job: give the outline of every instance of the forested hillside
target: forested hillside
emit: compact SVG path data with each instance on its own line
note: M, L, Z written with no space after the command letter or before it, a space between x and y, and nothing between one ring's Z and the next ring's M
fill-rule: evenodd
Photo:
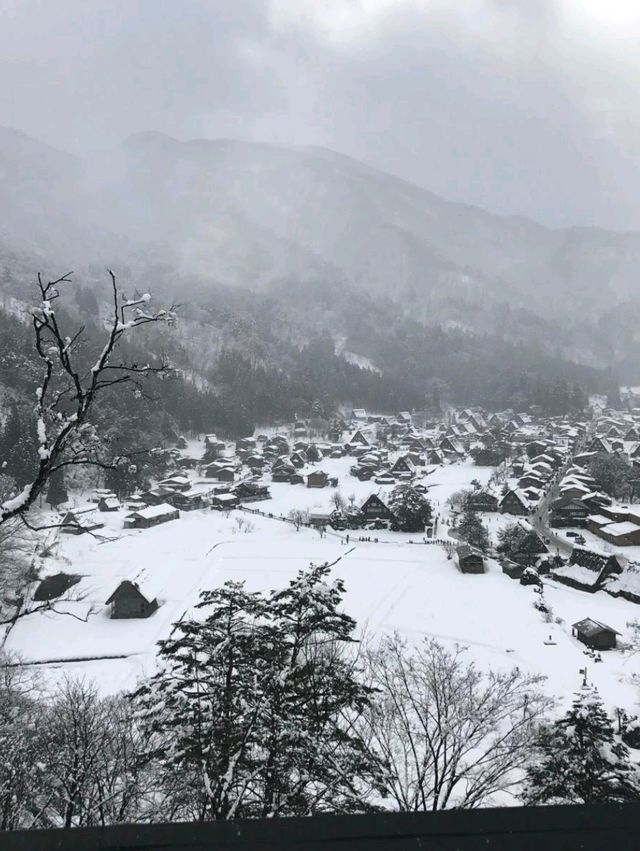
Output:
M376 410L425 409L437 415L447 403L481 404L493 409L512 407L520 410L534 403L549 413L559 414L583 408L589 391L616 393L610 374L553 358L532 345L518 345L503 337L425 324L411 318L395 303L370 296L345 284L305 285L288 281L259 294L219 285L200 292L194 302L180 306L178 324L162 337L162 352L156 350L157 339L144 331L120 356L138 364L165 355L174 367L170 377L150 376L141 394L106 393L94 414L115 453L163 445L184 431L213 431L236 437L252 433L257 425L309 416L328 420L342 404L360 405ZM0 313L0 370L7 414L3 435L4 448L20 443L21 452L8 452L16 469L6 470L20 483L30 470L36 449L31 397L40 374L26 312L27 303L8 296L25 288L11 273L5 274L4 307ZM71 332L84 325L87 369L100 341L100 321L108 309L107 275L88 269L69 283L58 317ZM158 298L169 297L168 281L159 275ZM154 282L151 271L140 279L145 288Z

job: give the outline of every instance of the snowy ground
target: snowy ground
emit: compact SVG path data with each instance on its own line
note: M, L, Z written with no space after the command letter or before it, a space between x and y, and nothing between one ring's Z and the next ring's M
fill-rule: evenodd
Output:
M630 677L639 670L639 659L621 651L604 652L598 665L585 655L583 646L571 636L571 624L587 616L605 622L626 636L628 621L640 616L640 606L601 593L593 595L545 581L545 597L559 623L546 624L534 606L535 592L506 577L495 562L489 562L489 572L479 576L461 575L441 546L410 542L411 534L376 532L384 542L364 543L329 532L325 538L307 527L296 532L291 524L238 511L226 515L206 510L182 513L180 519L148 530L122 530L124 513L104 514L106 534L113 539L103 543L89 536L60 535L57 552L47 565L48 574L63 570L84 575L73 591L83 599L55 604L56 612L34 614L19 621L9 635L6 648L31 662L44 662L38 667L50 682L70 673L93 678L104 693L133 688L140 676L154 671L156 642L170 633L173 624L191 610L201 590L217 587L229 579L244 580L250 590L278 588L309 564L339 560L333 571L344 579L347 591L345 608L373 640L382 633L397 630L413 642L430 635L450 644L463 643L482 668L514 667L548 676L547 689L567 702L582 680L578 670L587 665L588 675L611 706L635 707L638 693ZM149 619L112 621L104 602L125 577L158 598L161 606ZM443 512L447 497L476 478L484 483L492 470L463 464L428 469L424 478L436 512ZM271 501L254 504L263 511L286 515L292 507L328 511L332 490L273 484ZM340 478L339 488L345 497L355 494L358 503L379 487L373 483L361 482L347 475L352 458L324 460L318 467ZM506 518L492 515L489 524L495 530ZM240 518L250 523L250 531L237 528ZM88 657L100 657L89 661L72 661Z

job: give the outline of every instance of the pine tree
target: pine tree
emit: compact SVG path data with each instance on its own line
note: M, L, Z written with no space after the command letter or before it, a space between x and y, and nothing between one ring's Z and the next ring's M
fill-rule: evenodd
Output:
M390 495L388 504L396 519L398 528L406 532L416 532L423 531L426 525L430 522L432 513L431 505L421 492L406 484L402 484L395 487Z
M355 718L369 699L369 690L361 684L341 648L351 641L356 622L339 611L344 589L340 581L328 582L329 566L313 567L300 573L286 589L266 595L246 593L241 583L228 583L217 591L203 593L198 607L206 618L180 621L172 638L162 643L159 656L165 667L139 690L136 696L140 720L155 738L153 751L169 797L182 818L211 819L308 814L330 810L364 809L363 790L376 776L371 758L345 718Z
M527 804L591 803L638 800L640 796L637 770L630 761L628 748L615 737L613 726L596 689L587 689L576 694L571 708L564 717L542 730L536 744L537 759L527 770L524 799Z
M54 508L68 501L68 496L62 468L53 472L49 480L46 502Z
M487 529L476 512L466 509L455 528L456 533L459 539L484 552L489 548L489 538Z
M0 456L0 460L4 465L2 471L14 479L17 487L21 488L30 481L35 474L38 462L37 445L34 422L23 415L17 405L13 404L10 409L2 432Z
M264 603L259 595L246 592L242 584L230 582L219 590L202 593L198 608L207 613L205 620L183 620L176 626L175 637L161 642L159 656L165 667L136 693L140 719L156 738L154 753L164 778L176 777L167 793L183 803L180 817L204 820L249 816L253 813L253 777L258 770L255 752L260 738L259 721L266 667L271 652L264 622Z
M272 593L268 602L276 637L277 663L266 701L264 744L266 755L263 775L262 816L305 814L355 811L365 809L363 787L375 782L376 772L371 756L344 719L357 717L369 703L371 691L361 683L343 647L354 640L355 620L339 610L344 593L343 580L329 581L330 566L313 566L302 572L283 590Z

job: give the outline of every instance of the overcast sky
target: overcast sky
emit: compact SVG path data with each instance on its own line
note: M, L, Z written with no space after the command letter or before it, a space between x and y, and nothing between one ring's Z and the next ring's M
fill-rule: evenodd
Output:
M227 137L291 144L323 144L419 184L449 198L478 204L494 211L524 213L552 225L595 224L618 228L640 228L640 0L0 0L0 123L79 154L100 151L136 131L154 129L180 138Z

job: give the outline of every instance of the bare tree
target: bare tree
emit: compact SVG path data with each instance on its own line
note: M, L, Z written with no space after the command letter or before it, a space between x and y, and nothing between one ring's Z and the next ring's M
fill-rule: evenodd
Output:
M46 706L45 721L40 737L40 751L45 770L42 780L42 795L47 804L43 806L39 826L51 825L67 827L111 824L142 819L150 817L153 779L148 771L148 760L143 754L146 748L142 732L133 719L131 709L124 697L100 698L92 684L76 680L66 680Z
M308 522L309 518L309 512L301 509L293 509L288 513L287 518L288 520L293 523L298 532L301 526Z
M341 491L336 489L331 495L330 501L333 505L337 511L342 511L346 508L347 503Z
M84 337L84 325L69 336L58 320L53 305L60 296L61 288L71 282L70 273L46 284L37 276L41 302L31 313L36 349L42 368L42 377L35 392L36 400L34 411L38 444L38 460L34 475L18 494L0 503L0 525L18 517L26 523L26 514L45 487L52 473L74 465L96 464L107 467L115 465L113 459L106 461L98 457L99 442L89 418L95 401L107 388L129 384L138 387L142 379L152 374L163 375L169 370L166 361L143 364L113 363L114 354L122 340L142 326L158 323L173 323L176 318L175 308L155 310L149 308L150 296L145 294L129 299L118 289L115 275L109 270L112 290L112 317L105 322L106 340L93 365L86 370L77 354Z
M43 767L39 760L38 733L41 716L37 692L37 685L32 675L18 664L18 659L0 653L0 760L0 830L10 830L32 827L39 814L38 804L42 783Z
M410 651L399 636L384 640L379 649L367 653L369 685L379 690L377 699L363 715L362 734L369 748L377 754L384 771L387 795L400 811L428 811L456 807L475 807L488 804L496 793L508 792L519 783L538 723L553 703L537 689L541 678L522 674L516 669L508 673L482 673L466 660L463 649L449 650L433 640L426 640L418 649Z
M30 568L34 545L31 534L16 517L0 525L0 562L2 566L0 570L0 625L9 622L21 605L28 583L32 580Z

